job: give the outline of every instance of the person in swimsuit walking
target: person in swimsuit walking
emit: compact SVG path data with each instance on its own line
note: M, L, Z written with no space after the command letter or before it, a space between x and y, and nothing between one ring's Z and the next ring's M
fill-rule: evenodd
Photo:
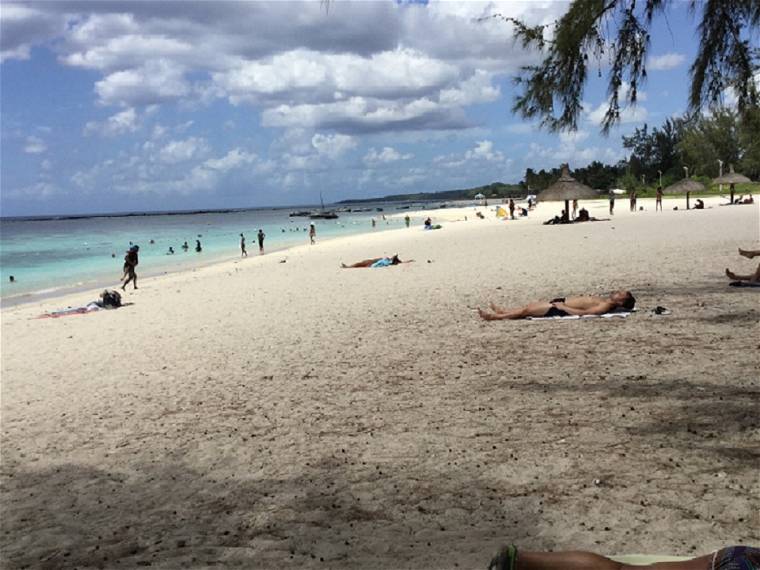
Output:
M134 289L137 289L137 282L136 267L139 262L138 256L139 246L134 245L128 249L125 256L124 271L122 290L125 290L126 285L131 281Z
M658 209L662 212L662 200L663 194L662 187L658 186L656 193L656 212Z
M635 299L630 291L615 291L606 298L595 296L581 296L555 299L551 301L533 302L522 307L512 308L504 308L491 303L489 312L478 308L479 315L485 320L513 320L531 317L538 317L601 315L619 309L632 310L635 305Z
M760 549L748 546L732 546L717 551L711 554L683 561L654 563L647 566L623 564L599 555L584 551L540 552L518 551L514 545L502 547L489 563L488 570L635 570L646 568L653 570L757 570L760 566Z
M240 239L241 257L247 257L246 242L245 237L243 233L240 234Z

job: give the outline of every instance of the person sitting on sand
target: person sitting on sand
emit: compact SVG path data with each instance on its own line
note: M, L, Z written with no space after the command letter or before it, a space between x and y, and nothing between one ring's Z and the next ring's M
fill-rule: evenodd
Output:
M366 259L356 263L348 265L341 263L341 268L371 268L384 267L406 263L410 263L415 260L401 261L397 253L391 257L386 257Z
M489 563L488 570L634 570L645 568L652 570L739 570L760 568L760 549L748 546L731 546L700 557L678 562L658 562L644 566L623 564L593 553L581 551L549 552L540 552L520 551L518 556L517 548L513 545L502 547Z
M620 308L630 311L635 307L635 299L630 291L615 291L607 298L595 296L580 296L554 299L551 301L533 302L519 308L505 308L490 304L492 311L486 311L478 308L479 315L485 320L514 320L530 317L541 318L539 317L600 315L614 311Z
M705 207L704 202L700 199L696 199L696 203L695 204L694 209L704 209Z

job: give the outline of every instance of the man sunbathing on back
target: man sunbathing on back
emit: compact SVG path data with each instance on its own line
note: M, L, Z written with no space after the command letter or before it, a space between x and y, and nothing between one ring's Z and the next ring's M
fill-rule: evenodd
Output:
M635 305L635 299L629 291L615 291L606 298L594 296L581 296L555 299L547 302L533 302L518 308L505 308L490 304L492 311L478 310L481 317L486 320L502 320L507 319L512 320L530 317L539 317L600 315L614 311L620 308L631 311Z

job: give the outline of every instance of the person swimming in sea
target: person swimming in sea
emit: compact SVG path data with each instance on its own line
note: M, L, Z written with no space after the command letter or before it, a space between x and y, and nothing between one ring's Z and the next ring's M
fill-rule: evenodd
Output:
M202 250L202 248L200 240L196 240L195 252L200 253Z

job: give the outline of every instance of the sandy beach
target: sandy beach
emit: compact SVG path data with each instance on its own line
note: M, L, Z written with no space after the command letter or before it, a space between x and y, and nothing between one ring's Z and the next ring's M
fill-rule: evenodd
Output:
M525 549L589 549L602 553L703 554L727 544L760 543L760 290L729 288L724 268L749 274L758 262L737 256L737 248L760 248L759 205L722 207L711 197L702 211L684 211L685 199L666 199L664 212L654 212L653 200L638 200L645 212L628 213L628 200L618 200L612 221L562 226L540 225L563 207L559 203L542 204L524 220L476 219L472 208L415 213L413 228L351 237L144 280L137 291L127 290L124 308L57 319L34 319L43 312L95 300L95 291L2 310L2 556L4 568L483 568L499 543L512 542ZM565 295L605 292L629 288L638 299L638 312L625 319L484 323L475 311L492 301L506 306ZM416 262L392 268L343 270L339 264L394 253ZM443 230L422 232L418 218L430 214ZM596 201L589 208L592 216L606 217L607 201ZM673 311L665 317L649 314L658 305Z

